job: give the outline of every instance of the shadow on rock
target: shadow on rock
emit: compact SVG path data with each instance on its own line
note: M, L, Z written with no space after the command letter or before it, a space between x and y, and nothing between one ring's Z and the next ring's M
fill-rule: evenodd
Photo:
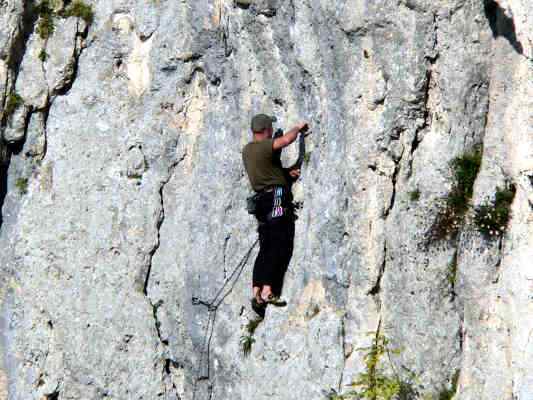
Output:
M6 144L2 142L2 140L0 137L0 227L2 226L3 220L2 210L3 206L4 200L7 194L8 172L10 157L9 150Z
M485 14L488 20L494 37L502 36L507 39L518 54L523 54L523 47L520 41L517 39L514 21L512 17L509 17L496 1L492 0L485 0Z

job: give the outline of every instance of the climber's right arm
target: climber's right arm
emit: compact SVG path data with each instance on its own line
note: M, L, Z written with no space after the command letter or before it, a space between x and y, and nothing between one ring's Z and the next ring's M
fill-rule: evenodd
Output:
M286 147L292 143L296 140L300 132L305 132L308 128L307 122L302 122L291 129L281 137L274 139L273 144L273 150L278 150L282 148Z

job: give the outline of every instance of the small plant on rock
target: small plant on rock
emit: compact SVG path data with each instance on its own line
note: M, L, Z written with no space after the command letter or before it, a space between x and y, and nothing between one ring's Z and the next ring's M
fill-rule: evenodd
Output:
M411 382L402 379L394 372L394 376L387 375L380 365L383 356L387 356L393 370L394 371L391 359L391 354L399 354L402 350L389 348L390 342L384 335L380 334L379 327L377 332L372 334L374 338L372 344L368 347L360 349L366 352L364 357L365 369L350 386L355 389L345 394L339 394L335 391L331 391L328 400L404 400L416 397L416 393ZM414 373L410 375L411 381L415 379Z
M6 118L12 115L19 107L23 105L23 101L22 97L15 92L11 92L8 96L4 110L4 115Z
M368 347L361 349L366 351L364 359L366 370L360 374L357 380L352 383L353 387L359 388L356 399L387 400L391 400L395 396L399 394L401 385L399 379L395 377L393 378L386 376L379 366L380 359L390 352L397 353L398 349L389 349L389 340L378 332L376 333L372 344Z
M417 202L420 198L420 190L418 189L412 190L414 191L409 192L409 197L412 202Z
M46 53L45 49L42 49L39 53L38 57L41 62L45 62L47 60L48 56L47 51Z
M94 19L94 12L91 5L86 5L83 1L79 0L75 0L62 14L63 17L75 17L83 19L87 24L87 25L91 25Z
M255 342L255 338L252 337L254 336L248 335L242 335L240 340L243 353L244 357L248 357L251 352L253 343Z
M19 193L23 195L27 193L28 181L28 179L26 178L18 178L15 183L15 187L18 189Z
M444 206L439 212L430 230L429 239L437 241L445 238L450 235L453 237L457 234L464 220L464 218L470 206L469 203L473 193L473 186L481 165L482 152L480 147L476 147L473 151L455 159L451 163L451 167L453 171L453 181L452 188L445 199Z
M40 37L45 40L49 38L54 32L55 28L54 17L54 12L50 0L42 0L37 7L37 12L39 17L36 30Z
M244 356L247 357L251 352L252 346L255 341L255 339L253 336L257 327L264 320L261 318L258 318L251 320L246 324L245 328L246 334L242 335L240 339L241 346Z
M494 201L485 203L475 208L474 218L474 222L479 232L481 232L486 240L491 240L499 237L505 232L511 214L510 210L516 191L515 185L511 185L507 188L502 189L497 188Z

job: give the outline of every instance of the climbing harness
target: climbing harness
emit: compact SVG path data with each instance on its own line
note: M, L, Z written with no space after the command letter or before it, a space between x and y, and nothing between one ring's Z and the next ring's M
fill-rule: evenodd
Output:
M305 138L309 133L305 134L303 131L299 136L299 152L297 160L293 165L288 168L288 170L300 169L303 164L305 157L306 151ZM252 215L257 215L257 204L261 197L265 193L259 192L247 197L246 202L246 208L248 213ZM271 217L274 218L282 215L281 209L280 204L275 204L275 207ZM284 134L282 129L279 129L274 133L273 138L279 138ZM274 188L275 192L274 195L278 197L281 203L281 199L282 193L279 193L280 188Z
M211 400L213 395L213 386L211 382L210 359L210 348L214 330L218 308L227 297L229 296L240 277L254 249L259 241L257 238L232 272L225 280L223 284L211 301L206 301L196 297L192 297L192 304L196 306L205 306L208 312L208 319L204 334L204 338L195 380L193 386L193 391L192 400L196 400L196 396L198 388L198 382L206 380L209 381L208 390L208 400ZM205 373L201 370L205 367Z

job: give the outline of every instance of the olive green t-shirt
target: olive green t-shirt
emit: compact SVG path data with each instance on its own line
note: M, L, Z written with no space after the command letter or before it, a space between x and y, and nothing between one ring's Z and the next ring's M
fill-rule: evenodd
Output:
M254 141L247 144L243 149L242 154L244 165L252 187L254 191L258 192L269 186L278 185L287 186L287 181L285 177L280 158L281 151L273 151L273 139L267 139L260 141Z

